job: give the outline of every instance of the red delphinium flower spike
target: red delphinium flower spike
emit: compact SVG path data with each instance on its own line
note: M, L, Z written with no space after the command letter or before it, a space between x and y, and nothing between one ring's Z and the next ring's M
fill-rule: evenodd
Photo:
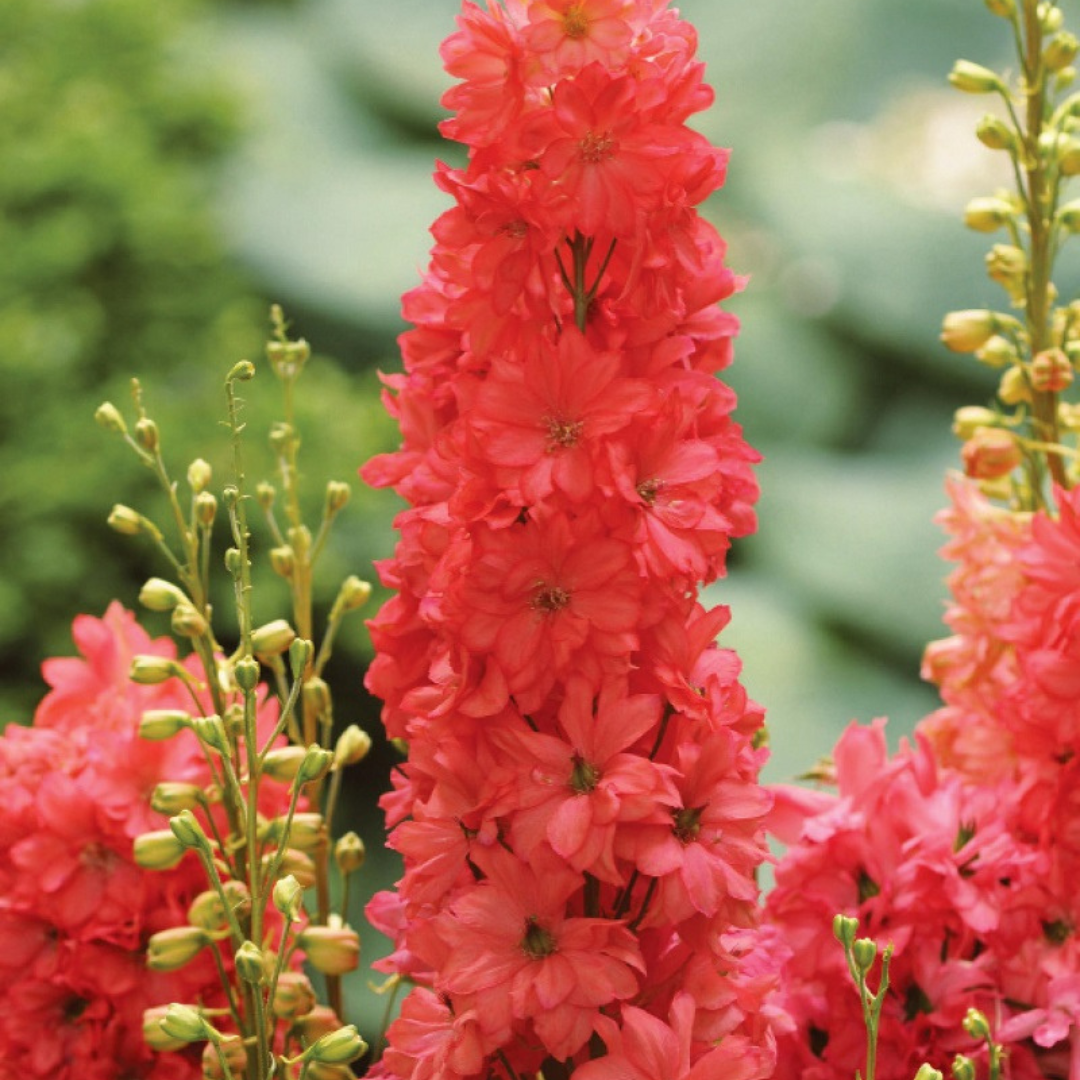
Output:
M739 685L739 658L713 643L729 614L700 608L696 589L722 575L730 541L754 529L755 455L731 416L735 397L714 375L729 362L737 321L715 306L742 285L724 263L724 244L697 208L723 181L727 156L686 125L687 118L710 103L692 29L662 0L491 0L486 10L467 2L442 55L458 84L445 95L444 133L470 147L465 169L438 168L437 183L455 202L432 227L435 244L425 281L404 297L403 374L385 377L387 406L400 423L402 445L363 468L370 483L394 487L410 505L398 518L399 544L379 572L397 595L370 624L376 650L367 685L384 699L385 728L410 748L383 804L406 870L395 894L376 897L370 914L396 941L383 970L408 974L421 988L406 1002L378 1073L403 1077L462 1077L492 1069L533 1076L549 1059L618 1076L629 1047L678 1048L679 1075L697 1079L738 1060L747 1078L767 1075L778 1013L770 1001L778 955L774 934L758 940L755 870L766 857L762 826L769 800L757 783L761 713Z

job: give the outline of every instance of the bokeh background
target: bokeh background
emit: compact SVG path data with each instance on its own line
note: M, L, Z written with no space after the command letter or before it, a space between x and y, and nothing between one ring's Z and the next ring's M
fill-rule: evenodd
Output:
M0 722L28 720L42 691L38 668L43 657L70 652L70 620L77 611L102 612L112 596L134 607L140 582L163 569L149 547L108 532L103 520L114 501L161 513L147 470L91 420L102 399L129 408L128 381L137 374L178 478L196 455L208 458L225 477L221 381L235 359L261 356L268 303L278 301L317 354L301 384L302 459L315 514L326 478L354 480L358 464L396 441L378 403L377 369L397 369L398 300L426 263L427 227L447 203L429 179L436 158L460 162L459 149L439 142L440 42L452 29L458 0L168 0L2 0L0 25ZM1008 29L976 0L687 0L677 6L697 27L717 102L698 127L733 154L727 187L704 208L730 242L730 263L751 280L732 306L745 322L731 372L748 438L764 453L759 535L738 545L728 579L708 591L708 601L730 603L735 620L723 639L743 654L747 687L769 710L775 780L809 767L850 720L888 714L893 741L935 704L917 674L923 644L940 634L946 567L936 556L943 476L958 458L949 425L954 407L990 397L990 376L936 343L945 311L999 302L981 269L984 238L966 234L958 218L966 200L1003 182L996 159L970 133L986 102L950 92L944 80L955 56L1005 65ZM356 486L327 560L323 606L345 572L371 576L371 561L390 553L395 498ZM369 644L358 619L340 637L333 668L339 719L376 727L377 708L360 689ZM370 810L392 759L384 749L355 781L351 797L374 855L372 883L394 872L378 853L379 823ZM271 471L262 434L279 414L276 388L267 374L248 391L252 477ZM262 618L276 617L280 592L272 582L259 593Z

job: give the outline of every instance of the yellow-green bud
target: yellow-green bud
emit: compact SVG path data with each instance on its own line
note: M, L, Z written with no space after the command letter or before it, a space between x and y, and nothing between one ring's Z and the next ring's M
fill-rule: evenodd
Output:
M348 1025L323 1036L305 1050L302 1056L302 1061L326 1064L346 1064L357 1059L367 1052L368 1047L359 1034L355 1025Z
M200 893L192 902L187 913L188 923L212 934L220 931L229 925L226 909L221 896L215 888ZM245 884L236 880L228 880L223 883L222 888L229 907L238 918L243 918L250 911L251 903L249 890Z
M188 1005L174 1003L167 1006L163 1017L160 1022L161 1029L167 1035L185 1044L193 1042L220 1038L220 1033L203 1017L198 1009Z
M295 554L291 546L287 545L271 548L269 555L271 566L274 572L287 579L291 577L295 566Z
M1071 233L1075 233L1080 230L1080 200L1073 200L1060 207L1055 216L1056 223Z
M184 809L169 819L169 825L170 829L179 842L188 848L209 850L209 842L203 827L190 809Z
M142 1029L144 1041L150 1049L160 1052L167 1052L181 1049L187 1045L186 1041L167 1034L161 1027L161 1023L167 1013L167 1006L161 1005L145 1009L143 1013Z
M277 872L282 875L294 877L300 885L305 890L314 886L316 882L316 873L315 864L311 857L305 853L294 848L288 848L284 853L280 864L277 868ZM264 869L269 868L271 862L275 858L270 853L263 857L262 862Z
M1060 9L1054 4L1043 0L1036 8L1037 15L1041 28L1045 34L1056 33L1063 26L1063 15Z
M120 534L133 536L138 535L144 530L144 520L142 516L129 507L116 503L108 516L107 523L109 527Z
M137 836L133 843L133 858L136 864L144 869L159 870L168 870L177 866L184 856L187 849L170 830L155 830Z
M962 440L966 440L972 436L979 427L992 427L997 423L999 418L992 410L977 406L965 406L956 410L952 427L952 433Z
M283 783L291 782L296 776L307 752L304 747L290 745L273 749L267 752L263 764L263 774L276 781Z
M210 483L212 478L212 469L209 463L201 458L196 458L189 466L187 472L187 481L193 493L198 494L204 491Z
M239 575L243 568L243 558L239 549L235 547L230 547L225 551L224 558L224 564L229 573L235 577Z
M267 979L263 955L259 948L251 940L246 940L236 951L234 959L236 969L241 978L246 982L253 985L262 985Z
M948 349L959 353L971 352L986 344L994 334L998 324L996 313L982 309L970 309L948 313L944 318L940 339Z
M325 509L327 516L333 516L340 512L348 503L351 496L351 488L347 483L336 481L329 481L326 490Z
M283 422L277 422L272 425L269 435L270 446L276 455L283 456L299 448L300 440L296 431L290 424Z
M977 1075L974 1063L967 1055L957 1054L952 1063L951 1070L954 1080L976 1080Z
M155 577L148 580L142 587L139 594L139 600L141 604L150 610L158 612L171 611L178 604L187 600L186 594L177 585L159 578Z
M268 482L263 481L258 483L256 487L256 498L261 508L265 511L271 509L275 501L276 495L276 490L273 485Z
M147 944L147 965L151 970L164 972L178 970L190 962L210 942L210 938L202 929L190 926L184 927L172 927L151 936Z
M279 976L271 1006L272 1011L277 1018L291 1021L308 1014L315 1008L317 1000L311 982L302 972L285 970Z
M302 911L303 888L294 876L290 874L279 879L274 885L272 896L275 908L290 922L297 921Z
M142 448L151 453L155 453L159 449L160 441L158 428L155 422L147 417L141 417L135 424L135 439Z
M986 6L991 13L995 15L1007 18L1011 18L1015 11L1015 0L984 0Z
M357 610L365 605L371 597L373 587L367 582L354 575L349 575L342 584L339 592L339 596L342 607L345 611Z
M138 732L139 737L151 741L160 741L173 737L181 731L191 726L192 718L189 714L180 710L147 710L141 717Z
M962 1025L965 1031L973 1038L980 1040L989 1039L991 1034L989 1023L984 1013L974 1008L969 1008L966 1013Z
M992 150L1014 150L1016 146L1016 136L1014 130L998 117L988 113L977 122L975 132L976 136L983 145Z
M233 668L234 676L237 686L242 690L249 693L255 690L259 682L260 666L255 657L245 656L235 662Z
M305 526L301 525L287 530L287 540L299 556L305 557L311 548L312 542L311 531Z
M317 715L324 715L330 712L332 699L328 685L320 677L314 677L305 681L302 690L303 701L306 709Z
M985 344L975 350L974 355L981 362L989 366L998 368L1016 362L1018 358L1017 351L1008 339L999 335L995 335L987 340Z
M877 947L876 942L869 938L860 938L855 940L851 947L854 961L857 968L864 973L869 971L872 966L877 955Z
M948 77L949 83L955 88L967 93L980 94L1005 91L1005 87L1000 77L993 71L981 65L961 59L956 61L953 68Z
M217 499L210 491L201 491L196 496L194 502L195 516L198 523L204 526L211 526L216 518L217 508Z
M223 488L222 495L227 507L231 510L235 509L239 502L240 498L240 492L237 484L228 484Z
M314 812L294 813L291 820L286 816L280 816L271 820L266 831L266 838L271 842L280 842L287 829L289 845L297 850L309 853L315 851L326 842L327 833L322 815Z
M183 670L175 660L163 657L142 655L134 657L129 672L129 678L134 682L141 685L155 685L160 684L180 674Z
M212 714L208 716L192 718L191 727L199 740L206 746L220 753L225 753L228 745L224 723L221 717L216 714Z
M1014 208L1008 201L994 197L981 197L969 201L964 212L964 222L970 228L978 232L990 233L1002 228L1015 214Z
M172 612L171 621L171 628L177 636L191 639L204 636L208 631L209 627L206 619L192 604L185 602L177 604Z
M234 365L227 376L226 382L241 381L249 381L255 376L255 365L249 360L241 360Z
M1073 33L1066 31L1059 31L1049 42L1044 52L1044 64L1049 71L1059 72L1068 67L1080 51L1080 42Z
M335 862L342 874L348 874L359 870L363 865L366 859L366 848L361 838L355 832L349 831L336 841L334 848L334 854Z
M1028 265L1027 255L1022 249L1014 245L1004 244L994 244L985 259L988 276L1011 292L1018 280L1022 280L1027 271Z
M299 788L308 783L322 779L330 769L333 762L333 753L315 744L311 744L307 749L306 755L300 766L294 781L295 788Z
M294 678L301 678L314 653L314 643L308 639L296 638L291 643L289 647L290 668Z
M944 1080L942 1072L926 1063L923 1063L915 1075L914 1080Z
M202 789L193 783L164 781L157 784L151 796L150 803L152 810L167 815L175 815L184 810L192 810L204 803L205 799Z
M353 970L358 966L360 949L359 935L352 928L344 926L318 926L308 925L298 937L298 945L306 954L307 960L315 970L328 975L341 975Z
M110 402L103 402L95 412L95 421L106 431L122 435L127 433L126 423L118 409Z
M335 746L333 763L335 768L356 764L363 760L371 750L372 741L369 735L357 725L353 724L348 726L339 737Z
M1008 405L1015 405L1032 400L1031 388L1028 378L1022 368L1018 366L1014 366L1005 371L1000 380L998 390L998 396L1002 402Z
M1080 174L1080 139L1074 138L1069 138L1059 142L1057 155L1059 172L1065 176L1072 176Z
M296 633L285 619L278 619L263 625L252 631L251 644L253 652L262 656L277 656L286 651L296 637Z

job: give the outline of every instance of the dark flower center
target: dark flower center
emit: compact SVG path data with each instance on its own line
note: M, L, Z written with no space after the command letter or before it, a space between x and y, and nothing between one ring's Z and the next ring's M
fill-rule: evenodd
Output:
M558 586L539 583L531 601L531 607L543 614L553 614L568 606L570 599L570 593Z
M573 447L579 442L583 427L583 421L572 421L554 417L545 417L544 422L547 427L548 434L547 441L547 452L551 453L560 449Z
M556 951L556 943L553 935L542 926L534 916L528 916L525 921L525 932L520 945L523 952L531 959L537 960L545 958Z
M575 3L570 5L563 17L563 28L567 37L577 40L587 36L589 25L589 21L584 12L582 3Z
M609 159L614 153L615 142L611 135L606 132L599 134L590 131L579 141L579 151L582 162L593 164L600 163Z

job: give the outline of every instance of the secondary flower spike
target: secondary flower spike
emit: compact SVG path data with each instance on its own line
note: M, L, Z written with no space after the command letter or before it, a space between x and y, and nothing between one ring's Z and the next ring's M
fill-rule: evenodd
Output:
M447 1080L483 1075L556 1076L622 1077L639 1043L672 1048L666 1077L697 1080L730 1063L742 1080L769 1076L773 1066L775 939L756 930L756 869L766 856L762 823L770 801L758 784L762 714L739 685L739 659L713 643L729 613L698 604L697 589L723 574L730 540L754 530L755 455L732 418L735 396L714 374L729 364L737 320L717 305L742 284L724 264L725 244L697 207L723 183L727 156L685 123L712 102L691 26L661 0L492 0L485 9L467 2L441 54L456 84L445 96L444 134L470 148L466 168L438 167L435 180L454 202L432 227L435 243L424 281L404 297L403 374L384 376L386 406L400 423L402 445L361 470L370 484L393 487L410 505L398 516L399 546L379 572L396 594L370 624L377 653L367 685L383 699L387 733L409 747L383 805L406 870L396 892L377 895L368 913L396 942L383 968L414 982L375 1075Z

